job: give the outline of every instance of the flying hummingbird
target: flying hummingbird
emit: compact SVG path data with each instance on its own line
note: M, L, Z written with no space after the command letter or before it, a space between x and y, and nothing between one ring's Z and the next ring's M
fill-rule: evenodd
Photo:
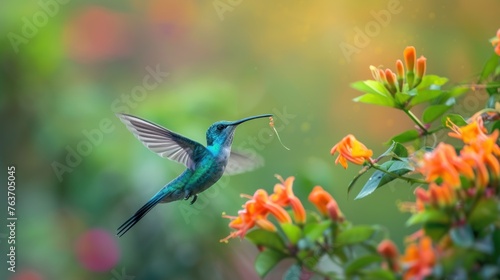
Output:
M158 125L140 118L126 114L116 114L120 119L135 136L147 147L152 151L163 157L176 161L185 165L187 169L181 174L162 188L143 206L131 217L118 228L117 235L121 237L140 220L158 203L166 203L182 199L186 200L192 197L191 205L195 202L198 194L209 188L219 180L223 174L233 175L253 169L259 165L258 161L248 155L231 151L231 147L236 127L241 123L258 118L271 117L273 114L266 114L249 117L235 121L220 121L211 125L206 132L206 147L199 143Z

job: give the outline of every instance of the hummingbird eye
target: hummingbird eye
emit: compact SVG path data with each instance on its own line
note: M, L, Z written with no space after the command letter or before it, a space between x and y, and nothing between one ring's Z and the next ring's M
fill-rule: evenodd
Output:
M224 125L220 124L219 125L218 124L216 128L218 129L216 130L222 131L224 129Z

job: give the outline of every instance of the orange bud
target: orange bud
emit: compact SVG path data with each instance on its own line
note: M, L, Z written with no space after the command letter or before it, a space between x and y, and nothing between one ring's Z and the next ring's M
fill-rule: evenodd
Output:
M343 219L343 215L338 206L337 202L332 198L332 200L328 202L326 206L328 213L329 216L332 221L338 222L342 222L344 218Z
M396 93L397 91L396 80L396 76L390 69L386 69L385 74L388 86L388 88L391 93Z
M417 59L416 75L417 79L421 79L425 74L426 68L426 58L423 56L422 56Z
M399 254L398 250L396 246L391 240L387 239L381 241L378 246L377 249L378 253L385 258L389 259L393 259L398 258Z
M413 72L416 59L416 52L415 47L411 46L409 46L405 48L404 53L404 57L406 66L406 70L409 72Z
M398 59L396 62L396 71L398 79L403 79L404 77L404 68L403 63L402 61Z

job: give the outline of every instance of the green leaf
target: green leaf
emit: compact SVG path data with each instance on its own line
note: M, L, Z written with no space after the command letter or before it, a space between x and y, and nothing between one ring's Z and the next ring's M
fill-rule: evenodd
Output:
M388 171L393 173L397 173L399 175L404 174L410 171L412 171L415 169L414 168L408 161L404 160L394 160L392 164L389 166Z
M420 137L419 133L415 130L409 130L392 137L389 141L393 142L404 143L412 141L419 138Z
M337 237L337 242L340 246L357 244L365 241L371 238L375 232L375 228L371 226L355 226L353 227L345 230L339 233Z
M495 95L499 93L500 83L498 82L490 82L486 84L486 90L490 96Z
M285 249L285 245L281 237L275 232L271 232L266 230L260 229L256 229L252 231L247 233L245 237L247 239L257 246L262 246L280 251L284 251Z
M280 261L287 257L288 256L283 253L279 252L270 249L262 252L258 254L255 263L255 268L258 274L261 278L265 277Z
M425 210L412 215L408 221L406 223L407 226L418 225L416 224L427 223L431 223L444 224L448 225L450 223L450 219L448 215L445 213L441 211L434 209L427 209Z
M446 105L431 105L424 110L423 116L422 118L424 123L430 123L438 118L443 114L450 109L450 106Z
M425 223L423 227L424 233L428 236L435 242L439 242L443 236L445 236L448 232L450 228L450 224L430 223Z
M459 245L458 246L463 248L467 248L472 246L474 242L474 237L473 232L470 226L468 225L464 225L457 227L453 227L450 231L450 236L455 245Z
M395 280L396 278L394 274L387 270L381 269L376 269L363 274L364 277L361 279L368 279L387 280Z
M294 245L300 240L302 233L301 229L296 225L291 223L283 223L285 224L280 224L283 231L287 237L290 242Z
M488 76L494 72L496 68L499 63L499 59L497 54L496 56L495 52L487 61L484 66L481 73L478 83L480 83L487 78L488 78Z
M393 153L400 158L403 158L408 157L408 150L401 144L397 142L393 150Z
M403 158L408 156L408 152L406 148L401 144L397 142L392 141L392 143L390 147L382 154L378 157L381 158L389 155L394 156L395 154L395 156Z
M353 261L348 264L345 270L346 276L353 276L358 275L360 274L360 270L374 263L382 262L383 258L379 255L371 254L370 255L366 255L355 258Z
M489 133L493 133L496 130L500 130L500 120L496 121L495 121L492 126L491 128L491 132Z
M323 234L331 225L331 220L326 220L324 221L319 223L306 225L304 229L304 236L308 238L309 240L314 241L323 235Z
M353 99L353 101L367 104L380 105L380 106L393 107L395 106L395 103L393 99L388 97L376 94L368 93L365 94L357 97Z
M496 202L491 199L483 199L479 201L472 211L469 217L469 222L474 230L478 231L482 231L486 227L492 224L499 219L499 215Z
M375 171L365 184L360 192L355 199L360 199L374 192L378 188L392 181L398 177L405 174L413 169L406 163L402 161L398 160L390 160L378 166L389 172L394 173L394 175L388 174L385 172L378 170ZM392 167L395 163L396 165L393 169Z
M441 122L443 127L447 127L446 122L447 124L447 119L449 118L451 122L452 122L458 126L462 126L467 125L467 123L466 121L461 115L457 114L449 114L447 115L446 115L441 118Z
M437 86L441 86L445 84L448 80L448 79L444 77L440 77L436 75L425 75L422 79L421 83L417 86L417 88L419 91L427 88L431 86L432 85Z
M471 89L467 86L457 86L453 88L446 92L446 97L450 98L451 97L458 97L469 91Z
M401 105L402 108L405 104L413 95L408 92L396 92L395 96L394 97L396 103Z
M419 90L416 96L414 96L410 102L410 106L412 107L419 104L438 98L443 92L440 90Z
M347 192L349 195L351 191L354 186L354 185L360 177L366 173L371 167L367 166L364 166L362 170L349 182L347 190Z
M296 264L294 264L287 270L283 278L285 280L300 280L301 278L301 273L302 269L300 265Z
M391 97L391 94L383 84L377 81L371 80L366 80L364 81L359 81L351 84L351 87L365 93L369 93L376 94L387 97Z

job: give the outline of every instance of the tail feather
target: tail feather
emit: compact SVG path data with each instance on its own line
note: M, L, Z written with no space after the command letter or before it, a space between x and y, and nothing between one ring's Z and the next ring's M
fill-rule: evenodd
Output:
M117 229L117 234L120 238L122 236L137 223L157 204L168 194L162 193L158 193L154 196L131 217L125 222Z

